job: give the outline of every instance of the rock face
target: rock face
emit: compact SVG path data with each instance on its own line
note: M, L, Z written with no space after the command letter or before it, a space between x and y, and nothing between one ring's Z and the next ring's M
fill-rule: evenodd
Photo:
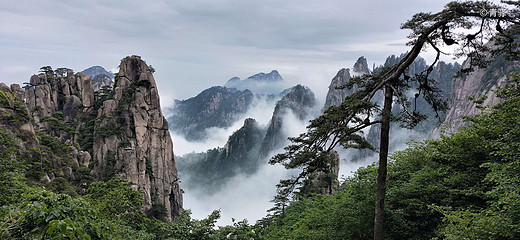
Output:
M0 83L0 130L12 133L13 135L19 143L19 152L22 152L38 145L39 141L36 136L33 126L30 121L31 116L24 102L24 90L17 84L13 84L9 87L3 83Z
M326 109L331 106L341 104L345 98L353 93L358 89L355 85L350 89L346 88L342 89L336 89L339 87L344 86L350 81L351 77L356 76L360 76L371 73L368 67L367 59L362 56L354 64L352 76L349 68L344 68L340 70L332 80L327 94L324 109Z
M358 89L355 85L350 89L346 88L342 89L337 89L337 87L346 85L353 76L360 76L371 72L368 68L367 60L361 56L356 62L353 68L355 72L351 74L349 69L341 69L336 76L332 79L327 96L325 104L325 109L333 105L339 105L345 98L353 93ZM445 63L441 61L434 68L429 78L436 80L436 87L443 92L442 94L447 100L451 89L451 84L454 74L462 67L457 63ZM423 122L416 127L415 130L429 135L432 129L440 123L435 117L435 113L425 99L421 96L410 106L419 110L428 116L428 120ZM420 73L428 68L428 66L423 58L419 57L410 66L407 74L410 76ZM380 132L379 125L374 125L368 131L367 139L377 150L379 147L379 138ZM380 66L374 69L375 72L379 71L384 67L389 67L398 63L406 54L398 56L393 55L388 57L385 62L384 66ZM353 158L366 158L374 153L369 150L362 150ZM377 94L374 98L374 102L382 102L382 94ZM400 108L396 105L393 110L396 113L401 112ZM399 128L398 124L393 124L393 128ZM441 112L441 118L445 117Z
M299 192L305 196L312 196L312 194L332 195L335 191L335 189L338 184L338 180L337 180L339 172L340 158L338 153L334 150L332 150L327 157L327 164L320 169L311 174L308 178L304 180L304 184Z
M281 76L277 70L272 70L271 72L267 74L263 73L259 73L249 77L245 80L243 81L263 81L272 82L281 81L283 80Z
M51 72L32 76L30 80L30 86L25 88L25 100L28 108L35 121L35 128L46 132L64 142L66 141L74 143L79 141L80 136L79 131L82 131L82 123L83 117L89 115L89 112L93 111L94 99L94 92L89 76L82 73L74 74L70 69L65 77L57 77ZM77 150L79 155L83 158L90 158L85 155L91 155L86 151ZM62 121L65 128L60 126L59 121Z
M350 71L348 68L342 68L332 80L329 86L329 89L326 98L324 109L326 109L331 106L336 106L341 104L345 98L355 92L356 88L354 87L351 89L336 89L339 87L343 86L347 84L351 78Z
M266 135L263 140L259 155L260 159L267 157L272 150L282 147L286 141L287 136L283 133L284 123L283 118L291 111L299 120L305 120L310 114L312 109L316 104L316 100L313 92L308 88L301 85L297 85L290 90L282 99L277 102L271 119L268 126Z
M495 105L501 101L495 94L496 87L504 85L509 73L513 72L520 71L520 62L516 61L507 61L504 56L498 56L492 60L490 64L485 68L477 68L461 77L455 78L451 87L451 91L449 105L449 109L446 114L446 118L442 126L434 131L434 137L439 137L441 130L447 133L453 132L466 124L461 116L473 116L481 112L475 103L467 97L478 99L482 97L486 97L482 105L487 106ZM469 61L465 61L462 67L465 68L469 67Z
M176 164L173 153L173 146L168 129L168 124L161 111L156 84L153 76L145 62L138 55L121 60L119 76L113 89L107 87L101 92L95 92L89 75L82 73L74 74L70 69L65 76L60 76L47 69L45 73L32 76L29 84L23 93L19 86L13 86L13 92L18 96L25 96L28 111L34 120L34 127L39 133L51 136L69 149L62 155L71 161L55 167L56 171L47 173L44 177L50 181L55 177L65 177L71 180L74 179L74 172L79 168L88 168L98 181L110 178L117 174L133 183L133 188L144 191L144 211L156 204L164 204L170 219L178 215L182 207L182 196L178 180ZM32 126L21 126L20 128L30 132Z
M249 108L253 100L254 96L252 92L248 90L239 91L235 89L231 89L224 87L216 86L205 90L195 97L181 101L177 101L171 111L173 115L169 118L170 126L173 131L184 136L188 140L194 141L202 139L206 134L204 130L211 127L228 127L237 120L237 118L245 113Z
M251 91L255 93L264 94L275 94L281 92L286 86L281 76L277 70L273 70L269 73L259 73L242 80L238 77L234 77L228 80L224 86L228 88L235 88L241 90L249 89Z
M366 74L370 73L370 71L368 67L367 59L363 56L361 56L356 62L353 67L353 70L355 73Z
M155 204L163 204L167 209L169 218L177 216L182 208L182 197L179 185L176 165L173 153L173 145L168 129L168 123L162 114L156 84L153 76L146 63L136 56L124 58L121 62L118 77L113 90L113 99L109 99L103 102L102 107L98 111L98 122L95 126L98 132L94 139L93 149L95 164L92 171L100 180L113 174L117 174L135 184L135 188L144 192L144 209L149 209Z
M266 157L275 149L282 148L287 141L287 134L284 129L290 127L290 123L284 122L285 118L289 113L293 113L298 120L305 120L309 118L316 103L314 95L309 88L298 85L284 92L285 95L277 102L273 115L266 130L265 126L259 126L256 120L250 118L246 118L242 127L233 133L222 147L213 148L201 153L192 153L177 157L181 176L183 180L184 187L209 194L217 192L221 186L238 174L252 174L258 171L259 167L266 162Z
M223 148L216 148L200 153L191 153L178 158L179 169L183 169L180 173L183 180L183 186L190 189L194 189L209 194L217 192L223 184L224 184L230 179L238 174L252 174L256 172L259 166L258 155L262 140L265 134L265 130L259 126L257 122L251 118L244 119L244 125L229 137Z
M265 133L258 124L255 119L249 118L244 120L244 125L230 136L224 147L225 151L225 155L228 160L235 162L239 162L248 159L254 160L258 156L260 148L260 141L263 137ZM257 168L259 162L253 162L241 167L246 173L250 173L254 172Z
M104 87L112 88L113 84L114 83L110 77L104 74L100 74L93 78L92 83L92 85L94 89L94 91L98 91L102 89Z
M114 74L105 70L103 67L99 66L93 66L82 71L82 74L83 73L90 76L92 80L92 84L94 89L94 91L99 91L101 88L106 86L110 88L112 87L114 78Z
M441 95L446 99L449 98L451 86L454 76L459 70L461 66L457 63L447 63L440 61L434 67L428 78L436 80L435 86L441 91ZM413 130L420 135L430 135L434 128L439 125L445 116L443 112L439 112L440 122L435 112L427 102L422 95L411 106L427 116L428 118L417 125ZM366 138L372 145L376 151L379 151L380 143L380 136L381 132L380 125L374 125L369 130ZM423 72L429 67L424 59L419 56L412 64L409 69L408 74L410 76ZM402 54L397 57L393 55L387 58L385 62L385 67L393 66L398 63L406 55ZM356 157L365 158L375 153L370 150L361 150L359 155ZM389 148L399 145L394 142L404 142L414 140L409 136L411 138L399 139L393 138L394 143ZM399 105L394 105L393 112L397 114L402 111ZM392 123L392 129L398 129L402 127L398 123Z

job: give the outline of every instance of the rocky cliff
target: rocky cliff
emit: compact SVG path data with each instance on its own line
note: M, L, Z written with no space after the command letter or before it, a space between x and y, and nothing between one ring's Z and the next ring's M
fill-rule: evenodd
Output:
M342 68L336 75L332 80L329 86L328 91L326 98L324 109L334 105L336 106L341 104L345 98L355 92L356 88L348 89L346 88L342 89L338 89L338 87L344 86L348 83L351 78L350 71L348 68Z
M137 56L122 59L118 76L113 89L105 88L103 92L95 92L89 75L82 73L74 74L70 69L65 76L57 75L49 68L44 69L42 74L32 76L24 91L16 85L11 86L11 93L19 100L17 106L20 116L29 116L29 121L21 117L19 129L27 133L28 142L41 150L27 153L28 160L37 157L44 164L34 176L40 177L43 182L51 182L58 178L65 178L71 181L80 181L79 176L92 175L98 180L108 179L117 174L134 183L133 188L144 191L144 211L156 204L165 205L169 219L177 216L182 208L182 196L178 181L176 164L174 159L172 141L169 134L167 121L162 115L155 81L145 62ZM46 150L49 154L41 155Z
M117 174L134 183L136 188L144 192L144 208L149 209L155 204L163 204L166 208L170 217L178 215L182 205L182 197L177 174L177 170L173 152L173 145L168 129L168 124L161 111L159 97L154 77L148 66L139 56L126 57L121 62L111 98L104 101L97 114L97 119L94 129L98 130L94 138L93 153L93 158L96 162L92 171L100 179L108 176L112 173Z
M340 160L339 154L333 149L326 157L325 166L322 166L317 170L311 174L303 181L303 185L300 190L300 193L304 196L313 196L313 194L319 194L332 195L335 191L338 184L338 179Z
M230 179L238 174L251 174L257 172L259 165L258 156L261 143L266 131L252 118L248 118L244 120L244 125L229 137L223 148L216 148L200 153L193 153L178 157L179 169L181 169L180 174L183 180L183 186L193 190L194 189L201 191L207 194L213 193L219 190L221 186Z
M478 114L480 111L474 101L469 98L478 99L484 97L483 106L491 106L502 101L496 95L494 91L497 86L503 86L510 72L516 72L520 71L520 61L507 61L503 55L492 59L486 68L476 68L472 71L454 79L451 89L449 104L449 109L446 114L446 118L442 126L434 131L433 136L437 138L442 130L448 133L453 132L465 124L464 120L461 116L472 116ZM461 67L465 68L469 67L469 61L465 61Z
M360 76L369 72L367 61L364 57L360 57L355 63L353 68L356 72L351 74L349 69L341 69L331 82L324 107L326 108L332 105L339 105L345 97L353 93L357 89L355 85L350 89L337 89L337 87L346 85L353 76ZM437 63L429 77L436 81L436 87L441 91L443 96L448 100L450 93L452 80L454 75L461 67L458 63L446 63L442 62ZM415 128L415 131L425 134L429 134L435 126L439 126L440 122L435 116L436 114L422 96L412 103L411 107L419 110L424 114L428 116L428 120L424 121ZM427 69L428 66L423 58L418 57L411 65L407 73L410 77ZM366 138L376 149L379 147L379 137L380 132L379 125L375 125L369 129ZM389 67L398 63L404 57L404 53L399 56L392 55L385 60L385 64L374 69L375 72L379 71L384 67ZM363 158L372 155L374 152L367 150L362 150L353 158ZM382 94L377 94L374 98L374 102L382 102ZM401 111L400 106L396 105L392 111L397 114ZM392 128L399 128L399 124L395 123ZM445 116L441 113L441 121ZM400 140L407 141L405 138Z
M346 85L353 76L361 76L364 74L369 74L370 72L366 58L362 56L358 59L354 65L352 76L349 68L344 68L340 70L332 80L329 86L328 91L326 98L324 109L334 105L338 105L348 96L357 90L356 85L350 89L346 88L342 89L338 89L338 88Z
M254 119L250 118L245 119L243 126L232 134L224 145L199 153L192 153L177 157L181 176L183 180L183 186L189 189L204 192L204 194L210 194L219 190L221 186L238 174L252 174L256 172L262 164L266 164L265 158L275 149L282 148L287 141L287 134L285 129L290 127L290 123L284 121L286 116L290 113L294 114L297 119L304 120L309 118L316 103L315 97L311 90L301 85L298 85L283 92L284 96L277 103L270 122L267 128L258 124Z
M368 67L367 59L363 56L359 57L355 64L354 63L353 70L354 72L361 75L364 74L369 74L370 72L370 71Z
M308 88L301 85L298 85L290 89L290 90L282 99L277 102L271 119L268 126L266 134L263 140L259 155L260 159L267 157L271 151L283 147L287 140L287 136L284 134L283 129L288 127L283 125L289 123L284 123L284 118L288 113L292 113L300 120L304 120L309 117L312 110L316 104L316 100L313 92Z
M212 127L216 127L223 128L228 127L236 121L238 117L243 115L249 109L254 97L253 93L247 89L242 91L231 89L224 87L216 86L205 90L195 97L180 101L176 101L174 107L171 109L172 115L168 120L173 131L184 136L188 140L194 141L202 139L206 134L205 129Z
M92 80L93 79L95 78L99 75L105 75L111 79L114 79L114 75L113 73L108 71L104 68L100 66L92 66L82 71L82 73L83 73L90 76Z

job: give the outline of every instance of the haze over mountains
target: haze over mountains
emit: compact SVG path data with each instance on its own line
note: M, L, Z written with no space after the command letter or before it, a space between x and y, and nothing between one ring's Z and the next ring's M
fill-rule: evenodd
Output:
M186 203L188 207L193 209L195 216L202 217L207 214L211 207L225 209L222 222L227 222L226 216L241 216L229 206L237 203L228 198L233 189L242 189L240 182L246 179L255 179L267 174L275 174L276 178L283 178L291 174L273 166L267 165L268 159L288 144L287 137L295 136L304 131L308 120L312 119L329 106L340 104L342 100L356 89L337 89L346 84L354 77L379 71L382 67L395 65L403 56L389 56L384 65L369 67L368 60L363 57L358 58L353 67L340 69L330 82L326 99L318 100L309 88L299 85L288 88L282 88L286 83L278 71L273 70L268 73L258 73L242 80L237 77L232 78L223 86L214 86L187 100L175 100L174 107L164 110L168 113L168 122L174 141L174 150L178 166L181 185L190 201ZM496 83L480 83L481 76L502 75L518 68L511 64L506 70L495 67L499 63L494 64L482 73L475 73L466 77L471 84L463 85L468 82L452 76L462 67L457 63L449 63L439 62L433 69L431 76L444 97L451 98L450 105L454 106L448 112L448 121L457 120L462 113L476 114L475 108L465 98L464 93L471 92L472 97L484 93L489 95L488 103L495 101L490 87ZM410 106L426 113L428 119L413 130L402 129L395 125L391 148L395 150L404 148L409 140L419 140L430 137L435 128L434 137L440 133L440 124L446 116L442 111L439 116L431 109L421 95ZM369 150L339 150L340 156L339 176L348 174L357 167L373 161L374 152ZM262 216L267 206L259 201L268 201L274 192L274 185L264 181L258 188L267 189L262 196L251 194L240 201L254 201L254 197L263 206L257 209L256 216ZM110 73L98 66L84 70L96 79L106 79L103 86L111 86ZM408 75L416 74L429 68L425 60L419 57L409 69ZM365 134L369 142L378 148L379 128L375 126L367 130ZM202 207L209 202L220 203ZM324 106L319 106L317 102L324 102ZM399 106L393 111L400 111ZM457 87L452 90L452 85Z
M402 56L389 56L383 66L374 66L370 69L366 57L360 57L351 68L340 69L330 83L326 99L317 99L309 88L299 85L283 90L278 89L284 81L280 73L274 70L269 73L259 73L242 80L237 77L232 78L223 86L210 87L194 97L184 100L176 100L173 108L168 109L169 115L168 120L173 133L174 145L178 143L183 150L176 153L179 166L179 173L188 198L192 199L193 209L199 209L211 199L220 199L214 207L233 211L228 202L236 203L231 200L223 200L223 194L240 186L237 179L244 177L251 178L270 170L275 172L274 167L267 164L268 159L288 144L287 137L296 136L303 132L309 120L319 115L321 111L332 105L339 105L345 97L352 93L355 89L337 89L349 82L351 78L378 71L385 66L391 66L399 61ZM440 124L433 111L421 96L411 105L427 112L428 120L415 130L402 130L397 126L393 129L402 133L394 135L392 150L405 148L407 141L427 138L433 129ZM338 149L340 156L339 176L348 174L356 168L373 161L374 152L370 150L347 150ZM434 68L431 76L437 81L436 85L448 99L453 76L460 68L460 64L439 62ZM424 59L420 58L414 62L409 71L409 75L417 74L428 67ZM378 148L379 130L377 126L365 131L369 142ZM274 187L260 184L257 188L268 188L270 193L274 193ZM204 202L197 202L197 199L208 199ZM291 173L281 172L280 177ZM255 201L246 196L247 201ZM204 215L194 210L195 214ZM326 103L320 106L317 102Z
M351 68L340 69L331 81L326 99L318 100L309 88L299 85L280 90L259 91L248 89L268 83L280 83L284 81L278 71L257 74L243 80L231 79L235 87L218 86L210 87L194 97L184 100L177 100L173 108L167 109L169 130L174 141L169 143L166 121L160 121L159 97L152 85L144 63L136 57L129 57L123 61L119 75L134 78L133 83L119 80L115 86L108 73L98 66L85 70L96 78L100 76L107 79L105 86L94 90L95 83L84 73L74 74L70 72L54 86L48 82L51 77L44 75L32 78L27 90L3 86L4 91L12 91L27 98L28 109L34 108L30 115L36 120L33 129L43 129L61 141L79 142L80 148L72 152L75 164L61 166L59 172L47 173L44 178L49 182L59 178L73 178L79 169L92 165L92 173L100 179L108 178L111 174L117 173L139 184L138 188L151 194L145 198L145 207L151 208L159 199L168 205L170 216L176 216L185 198L184 207L192 209L195 217L202 218L215 209L223 209L221 224L230 223L231 217L247 218L252 221L263 216L275 191L276 182L293 174L277 166L269 166L267 160L288 144L287 137L296 136L303 132L309 120L319 115L326 107L339 104L344 97L352 93L353 89L337 89L354 77L380 70L381 66L369 68L367 59L361 56ZM498 58L487 68L474 71L462 77L452 78L461 65L441 62L434 66L431 76L437 81L436 85L446 98L450 98L450 108L447 115L439 114L440 120L420 95L409 107L421 109L428 117L427 121L413 130L402 129L395 125L391 148L395 150L403 148L410 139L418 140L438 135L443 128L438 126L446 118L445 126L457 128L461 126L460 117L465 114L475 114L479 110L466 96L478 97L484 95L488 96L485 105L498 102L492 89L503 82L507 73L520 69L519 63L511 63ZM339 175L349 175L351 171L372 161L373 152L369 150L339 150L339 168L335 172ZM130 149L135 149L136 157L157 152L140 152L139 147L154 141L164 147L148 146L147 149L174 149L176 166L165 168L166 158L148 157L140 162L131 156ZM155 191L165 191L167 184L158 182L156 177L163 174L162 179L176 179L177 166L180 185L164 196ZM407 74L415 74L425 70L429 66L420 57L414 63ZM377 148L379 127L371 127L365 134L370 142ZM73 126L79 134L65 131L54 122L48 122L53 118L62 118L66 124ZM384 66L390 66L400 60L400 56L390 56ZM235 206L245 206L251 204L257 206L246 213ZM30 139L35 137L28 124L25 128ZM159 138L154 137L150 129L156 129ZM156 159L160 162L149 162L145 159ZM97 123L85 120L100 119ZM145 66L137 69L136 64ZM109 116L123 116L115 119ZM180 194L183 187L184 197ZM94 135L87 134L92 130Z

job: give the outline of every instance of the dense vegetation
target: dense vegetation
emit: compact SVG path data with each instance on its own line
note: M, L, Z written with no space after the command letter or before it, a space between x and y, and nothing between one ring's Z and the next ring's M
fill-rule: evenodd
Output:
M278 214L261 220L251 226L245 221L237 222L232 226L216 228L215 223L219 216L218 210L203 220L191 220L189 211L185 211L173 222L161 221L161 208L153 208L145 213L140 211L142 202L141 193L130 188L131 183L116 177L104 182L91 183L83 193L75 184L66 181L53 187L48 185L47 189L29 180L34 178L31 163L21 160L15 137L3 127L0 132L0 189L2 193L0 215L0 238L6 239L223 239L227 236L243 239L366 239L372 237L375 192L376 170L375 164L358 170L353 176L345 180L333 196L316 195L312 198L303 198L292 202ZM516 75L508 86L497 93L506 100L491 108L484 109L481 115L466 118L471 124L450 136L444 136L440 139L414 143L407 149L393 154L389 167L385 232L388 239L518 239L520 232L520 127L520 90Z
M489 109L485 109L481 115L466 118L471 124L450 136L444 136L439 140L428 140L424 142L414 143L406 150L394 153L388 167L388 182L385 232L388 239L518 239L520 235L520 135L520 93L517 76L509 86L499 91L499 95L508 100ZM260 222L265 226L259 233L265 239L369 239L373 234L373 222L376 174L377 170L375 164L358 170L353 177L346 179L337 193L332 196L318 196L293 202L280 214Z

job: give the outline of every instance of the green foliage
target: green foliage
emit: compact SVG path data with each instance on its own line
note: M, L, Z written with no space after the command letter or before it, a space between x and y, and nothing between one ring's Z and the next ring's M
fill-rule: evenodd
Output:
M8 208L4 207L0 214L1 224L0 226L3 239L92 239L91 236L97 236L93 239L106 239L105 234L110 234L106 227L97 217L97 212L89 207L88 203L81 199L75 199L63 194L55 194L51 192L38 190L34 190L25 196L26 200L21 203Z
M116 123L110 123L110 124L98 128L96 132L97 135L103 137L108 137L116 135L116 136L120 135L123 130L124 132L124 127L120 125L114 124Z
M93 147L94 137L95 118L86 118L88 119L84 119L86 123L85 128L80 132L78 142L80 146L81 150L85 151L92 152Z
M215 229L215 224L219 217L220 219L220 211L213 211L206 219L198 220L193 220L190 216L191 212L189 210L181 211L180 217L179 215L176 220L167 224L163 226L163 233L162 237L166 239L191 240L202 240L219 239L214 237L217 232Z
M54 179L48 184L46 186L47 189L52 191L56 193L61 193L69 195L73 197L78 195L77 191L75 186L71 184L72 183L62 177L57 177Z
M372 237L373 226L375 190L376 169L373 165L366 168L360 168L353 177L346 179L340 191L332 196L318 195L312 198L304 198L300 200L292 202L281 216L270 219L265 219L259 223L268 226L258 232L263 239L368 239Z
M138 87L142 87L140 86L147 88L148 88L152 85L151 84L150 80L141 80L137 82L136 85Z
M150 209L146 211L146 214L148 218L153 218L158 220L165 221L167 216L167 210L164 204L156 203L154 203Z
M14 128L17 128L24 124L28 122L32 119L28 113L23 100L16 98L14 93L12 91L8 91L0 90L0 107L2 107L10 110L13 112L3 112L0 115L0 122Z
M141 193L131 188L132 183L122 179L117 174L113 178L105 182L95 182L91 184L87 191L86 198L92 201L92 203L97 205L105 215L113 216L125 214L129 215L134 214L138 214L139 211L143 202Z
M63 113L61 112L56 112L51 116L46 116L42 118L41 122L44 122L49 124L50 130L51 132L60 133L73 134L77 133L75 130L75 126L71 123L65 123L63 117Z
M1 192L0 201L0 206L13 203L17 201L23 189L25 177L24 176L25 170L22 162L16 158L18 148L13 136L9 132L5 132L0 127L0 194Z
M505 97L505 101L491 108L481 115L466 118L470 124L451 136L444 136L439 140L429 140L419 143L412 143L407 149L394 153L388 167L388 180L385 213L385 239L518 239L520 233L520 150L520 92L518 75L514 74L506 87L498 90L500 96ZM260 235L266 239L367 239L371 238L376 168L371 166L357 170L356 176L345 180L340 190L332 196L321 196L290 202L284 212L257 223Z

